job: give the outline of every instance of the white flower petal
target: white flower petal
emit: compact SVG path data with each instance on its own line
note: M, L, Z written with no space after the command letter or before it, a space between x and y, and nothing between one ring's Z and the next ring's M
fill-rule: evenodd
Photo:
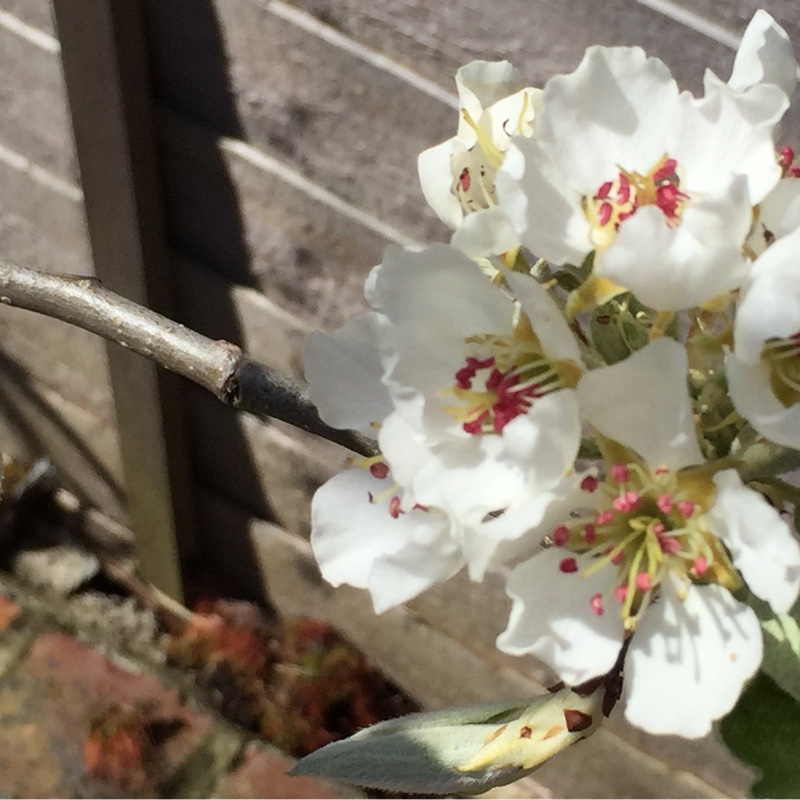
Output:
M305 358L305 372L311 398L325 422L335 428L353 428L368 434L374 433L370 423L382 421L392 409L392 403L382 379L384 369L378 345L381 329L385 327L385 322L378 314L372 313L354 318L338 329L330 333L315 332L309 335Z
M502 432L504 460L515 463L526 471L529 483L541 487L552 487L572 469L580 446L581 428L577 393L573 390L565 389L535 400L530 410L507 424Z
M463 532L461 545L463 560L466 564L470 580L477 582L483 581L488 570L497 568L500 563L495 561L495 554L504 542L491 537L483 535L482 526L478 526L477 529L466 528ZM530 549L529 554L534 553L535 549Z
M498 205L467 214L452 236L451 244L471 258L476 259L492 255L502 254L519 246L519 240L515 230L503 211Z
M728 591L717 585L689 585L684 599L679 598L677 586L669 578L662 586L661 596L645 613L638 624L625 664L624 694L627 700L625 714L629 722L651 733L680 735L689 738L701 737L711 731L711 724L733 708L745 682L757 671L762 658L763 646L759 621L752 609L734 599Z
M519 91L524 85L521 73L508 60L496 61L475 60L458 69L455 78L460 106L465 108L475 117L480 111Z
M507 424L500 435L482 435L445 439L432 447L424 433L396 414L388 418L379 435L380 446L397 479L409 487L416 503L443 509L468 525L477 525L487 514L505 509L527 494L548 490L557 485L572 467L579 448L581 431L577 399L573 390L562 390L537 400L530 411Z
M524 498L519 505L511 507L498 517L489 519L482 523L478 530L483 537L497 542L497 546L487 567L494 570L531 557L542 549L542 540L564 521L575 507L585 507L585 493L579 487L585 474L571 474L551 491L537 493Z
M368 584L376 613L380 613L410 600L437 583L445 581L452 577L463 567L464 561L456 542L443 523L438 529L439 537L437 542L421 544L410 542L396 554L379 558L369 573ZM416 516L426 512L415 511Z
M661 210L653 205L643 207L621 225L617 236L610 248L599 256L595 268L597 273L630 290L646 305L662 310L680 310L700 305L741 285L747 276L747 264L740 251L750 226L752 215L743 177L730 186L730 191L722 200L690 202L683 213L679 225L669 226Z
M452 534L450 520L441 511L410 508L394 518L389 512L388 500L370 503L370 494L374 497L392 487L392 477L380 481L364 470L352 469L335 476L317 491L312 502L312 528L311 545L323 577L334 586L345 584L369 590L377 613L409 599L435 583L450 578L463 564L456 538Z
M605 435L633 449L653 468L662 466L674 471L691 464L701 463L703 459L696 438L691 403L687 386L687 357L683 346L670 339L662 337L619 363L585 373L579 382L577 389L580 405L589 420Z
M454 154L464 149L454 137L440 144L425 150L418 156L418 172L422 191L426 201L441 220L451 228L455 229L461 224L464 214L460 202L452 191L453 179L451 161Z
M604 569L584 579L579 572L567 574L560 571L559 564L568 553L560 548L551 548L516 567L509 578L507 591L513 602L508 627L497 639L499 649L515 655L534 654L554 669L567 684L576 685L609 671L616 661L623 639L624 632L621 617L610 603L607 611L600 616L593 612L590 603L591 596L612 589L613 575ZM587 560L577 557L579 568L587 567Z
M503 443L499 436L475 436L450 442L430 452L415 476L410 490L418 503L444 509L466 524L478 524L488 513L507 507L525 488L525 473L515 465L502 460ZM390 463L395 464L406 444L381 435L381 447Z
M787 338L800 331L800 248L800 227L771 245L753 264L751 283L740 302L737 311L734 332L734 349L738 360L751 365L758 363L764 343L771 338Z
M490 106L484 113L483 124L490 127L490 132L492 139L502 152L507 149L511 136L534 137L535 117L541 110L543 94L542 90L530 87L526 88L499 100Z
M796 72L797 68L791 42L787 34L766 11L759 9L750 21L738 48L733 68L728 84L733 88L741 91L760 83L776 84L790 98L796 84Z
M431 454L422 430L420 413L416 413L416 420L411 414L407 416L399 411L389 415L383 422L378 436L380 450L390 465L392 477L407 490L413 484L416 474L425 465Z
M717 94L725 98L736 107L740 115L756 129L765 125L770 132L784 115L789 105L789 100L787 96L777 85L766 83L758 84L744 91L737 91L721 80L708 68L704 76L705 99ZM744 156L753 156L752 152ZM774 168L768 171L774 172Z
M592 248L589 237L590 227L580 207L580 193L568 185L563 174L537 142L519 138L512 141L496 179L496 186L500 207L507 216L522 242L540 257L546 258L556 264L570 263L579 264Z
M504 271L503 275L530 321L547 357L552 360L572 360L577 366L582 363L577 341L557 304L544 288L533 277L510 271Z
M710 196L717 199L724 197L732 175L745 177L750 206L760 202L781 178L781 170L775 158L774 127L788 106L788 100L781 90L770 84L756 86L744 93L734 91L709 71L705 77L705 96L697 99L687 93L681 96L680 111L677 115L680 128L673 152L684 168L687 178L684 190L701 198Z
M758 217L751 235L748 239L748 244L757 256L762 254L768 245L800 228L800 179L788 177L781 180L759 205L758 210Z
M453 385L455 371L463 365L465 339L477 333L510 333L512 328L512 304L509 298L480 271L476 264L455 248L444 244L433 244L418 252L395 247L388 247L374 285L379 306L393 325L398 357L387 377L399 384L436 392ZM449 374L453 378L443 386L443 377Z
M794 603L800 590L800 547L789 525L774 507L758 493L743 485L736 471L730 468L714 476L717 492L715 503L707 514L708 526L723 541L730 551L735 565L741 572L749 587L756 595L769 603L777 613L786 613Z
M602 183L614 177L618 171L618 164L631 171L647 174L664 155L666 139L675 122L675 106L679 95L677 85L665 64L656 58L648 58L640 48L610 48L595 46L588 48L580 64L572 74L552 77L545 86L541 112L537 122L537 138L565 172L568 184L585 194L593 194Z
M391 487L391 478L379 480L363 469L349 469L335 476L318 489L312 501L312 526L311 545L324 578L335 587L344 583L365 589L369 571L377 558L397 552L412 535L415 523L408 515L400 515L396 520L390 516L387 502L370 503L370 493L376 496Z
M796 403L787 408L776 398L772 390L768 365L761 363L750 365L742 362L732 353L728 353L725 363L730 395L736 409L753 427L759 434L778 444L800 450L800 403Z

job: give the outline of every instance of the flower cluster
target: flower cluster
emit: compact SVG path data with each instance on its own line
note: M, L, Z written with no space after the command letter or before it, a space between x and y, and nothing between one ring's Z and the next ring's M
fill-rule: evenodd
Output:
M768 14L759 10L746 30L728 82L707 71L702 98L680 90L666 65L637 48L590 47L576 70L532 89L508 63L473 62L456 74L461 108L457 136L420 154L422 191L435 212L455 230L451 242L418 249L391 247L368 278L365 294L372 311L329 334L312 334L305 366L313 397L326 423L376 436L378 450L323 486L314 497L312 547L326 580L368 589L379 613L464 570L477 582L490 570L506 573L512 609L498 648L513 654L535 654L572 686L608 672L625 651L625 716L646 731L699 737L732 708L762 660L762 627L748 599L758 597L779 614L790 610L800 591L800 551L791 515L800 493L789 472L800 465L800 168L776 132L794 89L797 68L787 35Z

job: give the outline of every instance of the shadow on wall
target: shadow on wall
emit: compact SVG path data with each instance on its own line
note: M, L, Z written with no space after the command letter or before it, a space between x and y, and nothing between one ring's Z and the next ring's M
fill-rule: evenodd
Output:
M33 385L28 369L0 350L0 373L4 377L0 384L0 417L7 422L23 450L22 456L31 461L45 453L57 469L61 480L82 500L94 506L110 510L118 520L124 521L126 499L124 490L103 463L97 452L104 450L101 442L93 441L94 449L87 444L87 435L76 430ZM71 482L70 477L79 472L80 484Z
M250 270L250 255L236 189L216 140L220 136L244 138L230 77L224 35L212 0L185 0L180 3L146 0L144 4L163 180L167 235L174 254L237 284L255 286ZM214 475L236 465L237 497L223 499L240 503L243 497L249 499L248 513L269 520L274 519L268 496L264 496L255 464L235 410L220 406L214 410L215 442L224 442L225 450L208 455L198 417L209 405L198 400L201 388L187 384L188 427L195 486L202 492L221 492ZM198 517L198 545L203 567L223 570L227 595L264 600L264 590L242 514L240 527L230 526L219 532L202 512ZM207 336L243 343L245 337L229 295L214 297L213 312L205 317L186 307L187 294L177 291L176 310L179 319L192 318L194 326Z

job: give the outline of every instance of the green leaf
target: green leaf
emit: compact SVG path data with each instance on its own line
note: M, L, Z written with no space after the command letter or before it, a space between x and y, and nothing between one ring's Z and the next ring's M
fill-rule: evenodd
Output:
M764 644L764 653L761 669L774 680L779 687L800 703L800 623L800 601L786 614L775 613L768 604L748 591L739 598L751 606L759 618L763 632Z
M762 620L762 628L764 632L764 656L762 668L778 685L782 690L790 694L800 704L800 627L794 617L784 614L776 614L771 620Z
M761 672L746 688L733 712L723 719L720 725L720 732L725 743L733 753L744 761L761 770L761 776L751 790L753 797L795 798L800 796L800 704L784 691L767 675Z

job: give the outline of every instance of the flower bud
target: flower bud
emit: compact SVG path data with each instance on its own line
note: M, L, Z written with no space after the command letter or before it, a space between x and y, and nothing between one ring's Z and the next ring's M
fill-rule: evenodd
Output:
M566 747L589 736L600 726L607 685L601 680L576 690L565 688L536 698L528 704L497 704L448 709L436 712L414 714L374 725L344 740L332 743L305 757L290 771L291 775L306 775L389 791L442 794L454 792L478 793L519 780Z

